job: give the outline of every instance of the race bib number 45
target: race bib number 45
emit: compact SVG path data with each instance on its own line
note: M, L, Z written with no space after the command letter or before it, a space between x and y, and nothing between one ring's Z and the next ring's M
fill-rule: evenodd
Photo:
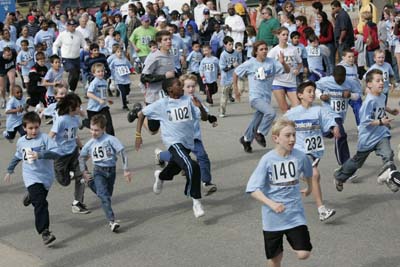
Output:
M272 166L272 178L271 180L272 184L280 184L284 183L291 182L297 179L298 176L296 168L296 164L294 161L290 160L289 161L285 161L274 163Z
M108 160L109 158L108 154L105 147L101 146L95 146L92 151L92 156L93 162L96 162L104 160Z

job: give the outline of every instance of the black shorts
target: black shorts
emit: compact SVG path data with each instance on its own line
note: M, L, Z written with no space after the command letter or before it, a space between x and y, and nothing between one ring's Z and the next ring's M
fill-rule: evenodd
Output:
M312 245L310 241L310 237L308 229L306 225L302 225L293 228L281 231L263 231L264 236L265 250L266 256L268 260L274 258L283 252L283 236L286 235L287 240L294 250L312 251Z

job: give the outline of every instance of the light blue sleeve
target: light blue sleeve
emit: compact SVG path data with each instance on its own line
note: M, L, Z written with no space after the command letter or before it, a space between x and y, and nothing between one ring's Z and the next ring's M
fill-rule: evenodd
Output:
M306 178L312 178L313 170L312 164L311 161L307 155L301 152L303 154L302 161L302 169L303 177Z
M242 78L248 75L248 71L251 63L252 62L249 60L236 67L234 71L240 78ZM250 63L248 63L249 61Z
M359 114L360 116L360 124L364 126L366 128L374 127L369 124L374 120L373 116L374 112L373 111L375 107L374 102L375 101L371 101L367 98L364 102Z
M62 120L60 119L56 119L51 128L51 132L55 133L57 135L61 126L60 124L63 122L61 122Z
M190 63L191 60L193 56L194 52L193 50L192 52L190 52L186 59L186 61Z
M124 148L123 144L115 137L114 136L110 136L111 145L116 152L116 154L120 153L120 152L125 149Z
M337 126L335 119L336 116L334 116L333 111L331 111L327 109L321 108L320 111L320 119L323 133L326 133L330 131L331 129L331 127L333 127Z
M200 63L199 70L200 77L204 76L204 59L206 58L203 58Z
M275 74L281 74L285 73L285 70L283 66L279 61L275 60L274 59Z
M163 106L162 108L161 101L164 101L164 99L160 99L148 105L142 109L142 113L149 119L157 120L161 120L162 118L161 112L165 111Z
M246 193L250 193L254 192L258 190L262 190L267 187L269 187L269 183L267 181L267 175L268 171L267 164L268 156L264 155L259 162L256 168L250 177L246 187Z
M22 62L22 52L19 52L16 59L16 63L18 64Z
M222 53L220 57L219 63L219 67L221 71L225 68L227 67L226 60L226 54L224 53Z

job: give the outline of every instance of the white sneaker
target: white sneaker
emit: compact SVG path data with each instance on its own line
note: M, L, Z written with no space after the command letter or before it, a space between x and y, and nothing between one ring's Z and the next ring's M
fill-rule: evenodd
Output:
M325 221L330 218L334 216L336 212L334 209L330 209L325 207L326 206L322 206L318 208L319 217L320 221Z
M35 110L36 113L39 113L42 107L40 103L36 105Z
M159 179L159 175L161 172L161 170L156 170L154 173L155 181L153 187L153 192L156 194L160 194L162 190L163 185L163 181Z
M205 214L203 207L200 201L195 199L193 199L193 208L194 216L197 218L204 216Z
M353 183L357 183L359 178L361 178L356 174L354 174L350 177L349 177L347 181Z
M7 131L3 131L3 136L9 143L13 143L13 139L9 139L7 138L8 134L8 132Z
M162 168L165 167L165 162L161 160L160 159L160 153L163 151L159 148L157 148L154 150L155 156L154 161L155 159L155 164L161 166Z
M113 221L110 221L109 224L109 226L112 232L116 232L119 228L120 226L117 222Z
M226 115L222 113L220 114L219 115L220 118L224 118Z
M4 109L6 108L6 101L4 98L1 103L1 108Z

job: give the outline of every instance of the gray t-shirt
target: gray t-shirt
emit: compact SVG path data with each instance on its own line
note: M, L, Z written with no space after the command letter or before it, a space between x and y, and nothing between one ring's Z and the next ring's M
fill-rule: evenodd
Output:
M166 72L171 71L175 71L174 62L174 57L171 53L165 54L160 51L158 51L149 54L146 59L144 63L144 68L142 72L144 74L150 74L165 75ZM149 83L146 89L145 98L145 103L152 103L159 99L159 93L162 89L162 81L159 82Z

